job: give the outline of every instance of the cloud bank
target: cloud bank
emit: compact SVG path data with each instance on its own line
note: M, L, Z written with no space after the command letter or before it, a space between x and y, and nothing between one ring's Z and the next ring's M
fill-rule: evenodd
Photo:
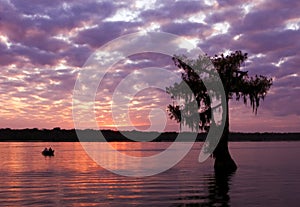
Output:
M167 32L187 38L209 55L224 53L237 50L241 50L249 54L249 58L243 67L250 75L259 74L273 77L274 84L256 116L252 114L250 109L239 103L231 102L231 131L300 131L300 110L299 106L300 82L299 70L300 60L300 14L300 2L295 0L266 0L244 1L240 0L186 1L157 0L143 1L137 0L129 1L60 1L56 0L48 1L28 0L30 1L0 0L0 88L1 116L0 127L21 128L52 128L58 126L65 128L72 128L72 92L79 71L89 56L98 48L110 41L123 35L139 31L156 31ZM112 100L110 96L120 81L129 74L146 67L160 67L175 70L169 57L147 53L129 57L112 68L97 92L96 105L100 128L113 127L114 123L110 114ZM131 102L130 116L134 125L146 130L150 122L151 107L165 110L170 98L161 91L150 89L138 94ZM168 121L166 130L178 130L178 124Z

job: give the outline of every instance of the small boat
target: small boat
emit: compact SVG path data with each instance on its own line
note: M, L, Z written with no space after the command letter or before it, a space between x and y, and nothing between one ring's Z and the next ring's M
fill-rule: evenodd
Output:
M42 151L42 154L45 156L54 156L54 150L46 150L46 149Z

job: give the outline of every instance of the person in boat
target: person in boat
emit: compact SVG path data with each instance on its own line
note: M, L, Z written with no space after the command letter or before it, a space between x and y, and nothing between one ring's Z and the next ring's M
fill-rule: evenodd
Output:
M48 150L46 147L43 151L43 152L47 152Z
M52 148L50 146L49 151L49 152L53 152Z

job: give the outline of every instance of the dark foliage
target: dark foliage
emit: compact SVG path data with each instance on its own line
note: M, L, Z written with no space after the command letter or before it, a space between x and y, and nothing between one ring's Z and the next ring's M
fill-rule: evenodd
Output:
M191 60L183 56L173 56L174 65L182 70L182 82L173 84L174 85L167 88L167 93L169 93L174 100L173 104L168 106L169 117L179 122L188 126L193 130L199 130L207 131L212 123L211 102L208 91L204 84L203 79L215 78L212 76L209 77L204 75L201 78L202 73L206 73L208 67L212 65L216 69L224 87L227 105L229 99L235 99L238 101L242 98L246 105L249 101L254 113L256 113L260 103L265 97L272 84L272 79L262 76L248 77L248 71L242 71L240 68L247 58L247 53L243 53L240 51L236 51L226 56L222 55L212 57L206 56L201 56L196 60ZM196 101L198 106L197 109L190 107L192 101ZM189 87L191 92L183 88L187 85ZM176 100L184 100L184 103L177 103ZM189 113L189 117L185 115ZM195 115L195 119L191 117Z

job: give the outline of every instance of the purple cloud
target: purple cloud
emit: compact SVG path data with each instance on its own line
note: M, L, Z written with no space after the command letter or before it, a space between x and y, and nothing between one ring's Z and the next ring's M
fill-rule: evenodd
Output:
M72 128L71 106L72 92L78 72L90 55L97 49L106 43L125 34L146 30L167 32L193 39L204 52L210 55L218 54L230 50L241 50L249 54L249 59L243 66L243 70L248 70L250 75L260 74L275 78L271 90L262 106L265 116L264 120L286 120L286 124L274 126L274 130L299 130L296 125L291 128L288 124L295 119L299 119L300 113L297 107L300 103L295 97L299 96L299 79L300 23L299 18L300 2L293 0L268 0L262 1L220 0L212 2L198 1L171 1L143 2L142 7L138 2L88 1L40 1L36 0L24 1L11 0L1 2L0 9L0 69L1 73L0 82L1 93L0 98L5 122L10 123L12 128L19 126L26 126L18 120L31 121L32 127L41 122L42 117L48 120L43 127L55 125L56 118L50 114L59 114L60 120L68 120L60 127ZM147 67L156 66L172 70L176 69L171 60L161 55L146 53L131 56L117 64L105 77L104 85L99 88L97 95L101 101L101 108L109 109L109 96L114 90L118 83L133 71ZM151 92L148 97L141 93L136 99L135 108L143 106L150 107L152 100L154 105L158 105L155 100L161 100L168 104L167 97ZM241 126L238 118L233 118L233 126ZM258 121L250 115L249 122L253 123ZM103 111L102 116L109 116ZM0 126L7 126L3 121ZM244 110L237 106L237 110ZM268 130L273 129L269 125Z

